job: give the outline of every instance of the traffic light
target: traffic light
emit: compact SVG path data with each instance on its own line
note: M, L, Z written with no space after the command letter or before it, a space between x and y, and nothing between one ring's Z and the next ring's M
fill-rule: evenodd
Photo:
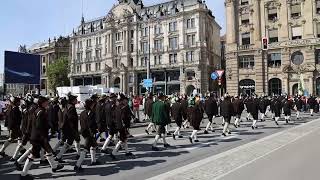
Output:
M268 50L268 39L264 37L262 40L262 47L263 45L262 49L264 50Z

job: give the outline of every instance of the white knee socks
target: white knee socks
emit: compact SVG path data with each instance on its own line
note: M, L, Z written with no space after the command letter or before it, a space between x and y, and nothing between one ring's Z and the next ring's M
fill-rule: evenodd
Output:
M22 143L18 143L17 147L16 148L13 156L11 157L15 160L16 160L18 156L18 154L22 148L23 148Z
M112 137L113 136L109 135L104 144L102 148L102 150L106 150L112 139Z
M48 154L47 153L46 158L48 161L52 169L57 168L58 162L55 161L52 154Z
M6 148L10 145L10 142L9 141L5 141L1 149L0 148L0 152L4 152Z
M257 120L253 120L253 122L252 126L255 127L256 127Z
M91 162L94 163L96 162L96 149L92 147L90 148Z
M228 130L229 123L227 122L225 122L223 130L224 135Z
M191 138L196 140L197 138L197 130L193 130L193 131L190 137L191 137Z
M64 142L62 140L58 140L60 141L54 146L53 151L54 152L56 152L60 146L62 146Z
M74 143L77 154L80 155L80 142L75 141L75 143Z
M209 122L206 127L206 131L208 131L211 126L212 129L211 124L213 123Z
M180 135L180 127L177 127L174 133L174 135Z
M25 159L31 154L32 147L30 147L17 161L20 165L24 160Z
M156 146L159 139L160 139L160 135L156 135L155 138L153 145L155 147Z
M119 141L116 145L113 151L112 152L113 155L116 155L121 146L122 142L123 141Z
M28 157L24 165L23 169L21 173L21 176L25 176L28 175L28 172L31 167L33 163L33 159L32 159Z

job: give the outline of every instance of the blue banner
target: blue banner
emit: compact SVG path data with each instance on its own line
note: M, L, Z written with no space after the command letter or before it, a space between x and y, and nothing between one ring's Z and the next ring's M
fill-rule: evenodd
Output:
M40 56L38 55L29 54L14 52L9 51L5 51L5 60L4 65L5 65L4 69L5 81L6 84L28 84L39 85L40 83Z

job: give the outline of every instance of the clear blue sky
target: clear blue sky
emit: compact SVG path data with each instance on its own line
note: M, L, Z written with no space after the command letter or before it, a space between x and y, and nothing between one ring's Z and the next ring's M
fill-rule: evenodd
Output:
M79 25L81 17L82 8L82 4L81 0L2 0L0 7L0 72L3 72L4 51L6 50L17 51L20 44L25 44L29 46L35 43L44 41L49 39L49 36L52 40L54 36L67 35L71 33L73 28ZM103 16L112 8L113 4L117 3L117 0L83 0L83 6L85 19L91 19ZM222 29L221 34L225 33L225 21L224 0L207 0L206 3L216 17L217 21L223 29ZM168 0L144 0L145 5L155 4L155 3L167 1Z

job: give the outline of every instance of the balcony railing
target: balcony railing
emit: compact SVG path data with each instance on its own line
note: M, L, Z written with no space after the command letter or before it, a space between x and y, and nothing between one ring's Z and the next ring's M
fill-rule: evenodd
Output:
M253 44L247 44L245 45L240 45L238 46L238 50L248 50L253 49Z

